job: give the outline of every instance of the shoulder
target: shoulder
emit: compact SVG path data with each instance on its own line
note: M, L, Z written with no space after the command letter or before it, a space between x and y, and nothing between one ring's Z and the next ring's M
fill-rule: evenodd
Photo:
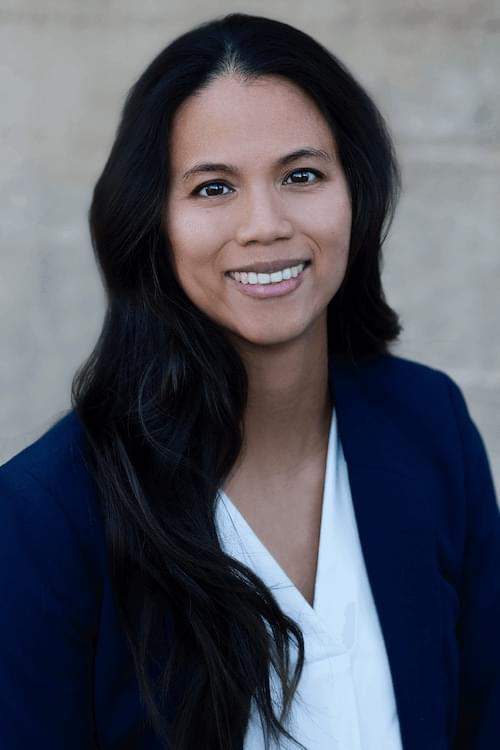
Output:
M330 372L334 389L338 394L340 401L355 402L354 409L364 412L366 419L372 418L382 423L387 420L399 422L406 420L407 426L412 423L417 430L420 424L441 429L454 426L455 412L462 412L467 409L462 392L454 380L445 372L422 363L394 355L389 353L364 360L359 360L354 364L336 360L333 356L330 361ZM442 421L436 420L439 412ZM442 416L449 417L443 422Z
M356 363L348 363L344 360L336 361L333 354L331 360L331 365L336 378L349 379L367 392L371 389L381 394L390 393L394 396L404 397L410 395L416 396L418 392L425 396L440 394L449 388L456 389L456 384L446 372L423 363L395 355L391 353L386 353L375 357L357 360Z
M66 415L59 419L41 436L0 467L0 480L14 487L27 481L26 476L31 477L33 481L50 490L57 490L69 484L75 489L82 485L89 489L89 479L84 460L84 439L82 427L75 412L71 410Z
M90 747L93 665L101 634L107 638L107 648L113 648L114 631L103 626L102 613L108 602L109 580L104 529L96 511L95 495L82 458L82 433L75 416L71 413L59 420L43 435L0 468L0 593L2 604L0 623L0 704L3 708L14 700L27 706L39 736L48 740L42 747ZM20 726L8 712L0 710L0 732L11 738L33 736L34 728ZM63 727L57 727L56 710L68 720ZM21 747L31 746L21 740Z
M484 474L490 472L485 447L477 426L471 416L461 388L446 372L418 362L388 353L368 360L349 364L330 358L330 372L338 411L348 452L353 460L370 455L372 460L395 464L402 470L420 473L428 467L449 467L455 476L467 482L464 471L470 476L476 469Z
M84 437L82 427L75 412L72 410L59 419L40 437L0 467L0 519L4 525L14 524L21 534L23 527L38 528L39 534L45 530L54 543L64 535L71 535L94 556L95 547L103 544L103 529L94 484L84 460Z
M433 432L441 436L446 432L455 434L458 438L459 445L462 451L467 443L469 449L481 439L475 423L471 417L465 397L459 385L449 374L442 370L419 362L388 353L360 368L360 377L367 390L371 388L373 393L386 410L390 410L391 406L403 419L410 419L416 429L425 429L424 425L431 427Z
M52 424L41 436L0 467L0 477L13 476L26 471L42 477L47 481L58 479L81 468L81 451L83 444L83 432L76 413L71 410Z

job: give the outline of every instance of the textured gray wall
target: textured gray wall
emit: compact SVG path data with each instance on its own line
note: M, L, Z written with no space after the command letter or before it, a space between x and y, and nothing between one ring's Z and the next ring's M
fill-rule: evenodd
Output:
M389 302L401 313L405 331L395 352L447 371L459 383L486 443L497 484L500 488L500 345L499 322L500 265L500 5L494 0L322 0L312 2L211 2L151 0L0 0L1 169L0 174L0 337L0 463L42 433L69 405L69 382L74 371L90 349L100 329L104 300L90 248L86 218L92 188L107 156L126 91L152 57L172 38L196 22L233 10L271 15L303 28L331 48L370 91L391 124L403 169L405 191L386 247L384 281Z

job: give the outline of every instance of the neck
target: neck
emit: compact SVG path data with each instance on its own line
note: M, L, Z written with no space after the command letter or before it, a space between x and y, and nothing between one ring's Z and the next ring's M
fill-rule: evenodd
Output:
M244 445L238 464L243 461L261 475L294 471L323 449L328 438L332 405L328 385L328 356L326 326L326 321L309 335L283 345L272 347L250 347L246 343L238 348L247 370L249 383L248 402L244 418Z

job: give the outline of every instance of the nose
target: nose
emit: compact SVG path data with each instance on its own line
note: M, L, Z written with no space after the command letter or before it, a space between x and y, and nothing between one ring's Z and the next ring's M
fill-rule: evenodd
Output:
M243 246L253 243L266 245L280 239L289 239L293 234L293 227L291 222L284 213L284 208L279 196L273 191L261 187L248 193L242 200L242 206L235 238L239 244Z

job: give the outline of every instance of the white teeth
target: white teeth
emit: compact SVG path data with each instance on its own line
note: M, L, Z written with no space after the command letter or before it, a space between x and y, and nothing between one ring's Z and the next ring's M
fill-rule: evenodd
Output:
M297 277L305 269L305 263L298 264L300 265L285 268L280 271L274 272L270 274L250 272L229 272L231 277L240 283L253 285L256 284L260 284L265 285L275 283L279 283L284 280Z

